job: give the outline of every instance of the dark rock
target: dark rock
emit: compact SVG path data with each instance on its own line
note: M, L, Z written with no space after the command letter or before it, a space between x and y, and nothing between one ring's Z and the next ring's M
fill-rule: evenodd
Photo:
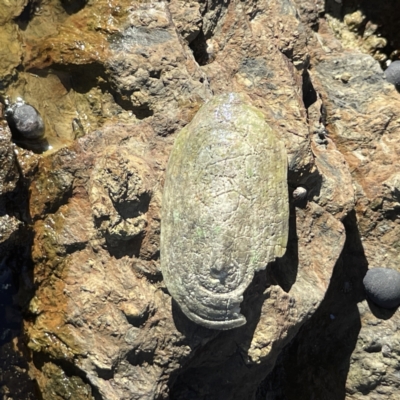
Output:
M400 61L393 61L386 70L385 72L385 76L388 82L392 83L396 86L400 86Z
M368 298L377 305L384 308L394 308L400 305L400 274L397 270L382 268L373 268L368 271L363 280L364 285Z

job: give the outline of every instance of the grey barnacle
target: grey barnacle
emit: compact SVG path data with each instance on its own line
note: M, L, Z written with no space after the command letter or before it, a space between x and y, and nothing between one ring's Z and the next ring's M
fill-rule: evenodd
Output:
M9 104L8 100L5 101L7 107L5 112L7 121L13 134L13 137L17 140L35 140L42 139L44 135L44 123L38 111L33 106L26 104L22 98L18 97L15 103Z

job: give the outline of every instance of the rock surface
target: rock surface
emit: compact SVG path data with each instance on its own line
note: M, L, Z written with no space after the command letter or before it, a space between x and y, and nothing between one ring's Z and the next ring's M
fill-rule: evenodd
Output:
M400 97L394 86L384 79L385 60L399 58L398 7L395 0L385 2L337 0L275 0L216 2L212 0L163 2L19 0L0 10L0 95L14 101L20 96L43 116L49 150L39 156L12 143L10 130L4 120L0 127L0 294L1 396L13 399L206 399L362 399L395 400L399 389L399 311L381 309L367 302L362 282L368 267L379 265L399 271L400 149ZM290 206L287 252L255 275L243 296L241 310L247 321L246 325L224 332L202 327L190 321L172 301L160 272L160 233L162 196L167 160L178 133L213 96L230 92L241 93L258 110L287 150ZM299 186L308 191L303 202L292 201Z

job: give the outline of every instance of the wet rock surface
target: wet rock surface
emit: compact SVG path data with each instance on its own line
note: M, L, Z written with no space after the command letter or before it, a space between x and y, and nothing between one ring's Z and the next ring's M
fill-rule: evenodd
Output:
M396 2L336 1L181 2L155 3L103 1L19 0L0 10L0 95L14 103L19 97L36 109L43 119L46 150L38 153L14 143L4 115L0 127L0 394L9 399L236 399L396 399L399 388L399 311L383 309L366 300L363 279L369 267L378 265L398 271L399 255L400 172L398 167L400 106L397 90L383 75L387 59L398 59L399 43ZM189 320L172 300L160 270L160 233L162 193L169 154L178 133L214 95L241 92L258 109L288 153L289 233L286 253L257 273L243 296L242 311L247 325L223 332L202 327ZM299 200L297 188L303 188L307 194Z

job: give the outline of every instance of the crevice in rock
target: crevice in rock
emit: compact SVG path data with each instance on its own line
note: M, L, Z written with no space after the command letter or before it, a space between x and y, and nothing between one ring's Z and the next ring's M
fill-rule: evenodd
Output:
M139 327L143 325L148 319L150 315L150 311L148 310L147 310L140 315L134 315L136 316L124 314L129 324L135 327Z
M2 399L25 400L43 400L36 381L31 378L28 373L28 363L29 357L26 353L26 349L21 345L20 339L17 343L17 349L14 343L10 342L0 346L0 395Z
M26 30L27 26L34 16L36 9L40 6L41 0L29 0L27 4L24 8L22 12L19 16L15 18L15 21L20 29L23 31Z
M153 365L154 361L154 351L145 351L137 349L131 351L127 354L126 358L129 363L134 366L140 366L144 364L151 365Z
M110 86L110 93L112 93L115 101L121 108L127 111L131 111L137 119L142 120L146 118L150 117L154 115L154 111L148 106L150 105L145 104L139 107L135 107L129 99L131 93L122 95L114 90Z
M337 400L346 398L345 384L350 365L350 357L356 345L358 335L361 328L361 323L357 303L365 299L362 281L368 266L357 225L355 212L353 210L343 221L346 232L346 240L342 253L335 266L329 287L321 304L309 321L304 324L295 338L282 352L274 369L259 387L257 400L276 399L286 400L311 399Z
M139 196L134 202L126 201L112 202L119 215L124 219L135 218L146 213L147 213L149 206L151 198L151 193L147 192Z
M86 6L88 0L61 0L61 3L65 11L70 15L74 14L78 12Z
M113 370L105 369L100 368L96 366L96 372L99 378L100 378L104 380L109 380L113 379L114 375L114 371Z
M317 101L317 93L314 88L309 74L307 70L305 70L302 77L302 86L303 102L306 109L307 109L313 104Z
M26 314L28 305L34 293L33 276L33 269L30 251L33 240L33 232L23 225L8 238L8 239L0 244L0 364L0 396L4 395L8 399L11 395L14 400L36 400L40 398L35 395L36 386L27 373L28 367L26 360L26 355L22 355L20 350L16 350L12 341L18 338L18 346L20 347L22 339L22 319Z
M385 219L390 220L394 222L399 220L400 214L400 207L397 207L390 210L385 210L383 213Z
M270 267L271 272L276 282L285 292L289 292L292 286L296 281L298 270L298 242L296 222L296 207L292 204L290 209L288 242L287 249L283 257L276 260Z
M189 46L193 53L193 55L197 63L201 66L209 64L213 59L214 53L213 55L212 49L207 43L207 39L202 29L201 29L199 33L195 39L189 44Z
M126 241L122 240L116 240L114 235L107 234L106 232L105 237L107 244L107 250L109 254L117 259L119 259L126 256L130 257L134 257L138 258L140 254L140 251L144 237L143 235L139 235L136 237Z

